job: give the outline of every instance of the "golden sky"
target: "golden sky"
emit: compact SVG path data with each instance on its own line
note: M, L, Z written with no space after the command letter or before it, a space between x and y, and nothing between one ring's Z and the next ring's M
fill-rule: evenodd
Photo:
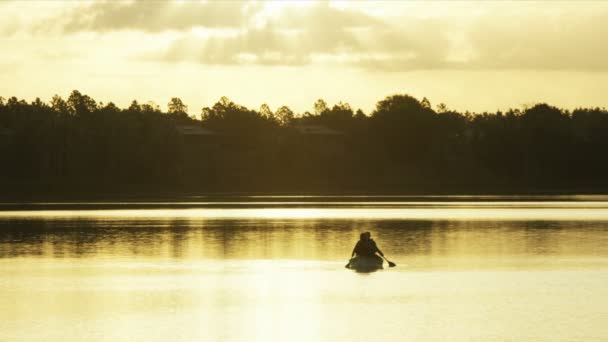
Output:
M222 95L254 109L267 102L273 109L285 104L298 112L310 110L315 99L324 98L330 105L341 100L369 113L378 100L396 92L428 97L434 105L442 102L457 110L488 111L528 105L542 101L567 108L608 105L608 2L457 1L369 1L343 2L199 1L114 1L108 2L62 1L0 1L0 96L16 96L30 100L38 96L47 101L56 93L65 97L75 88L100 101L126 106L134 99L142 102L153 101L164 107L171 97L180 96L189 107L189 113L199 115L201 107L213 105Z

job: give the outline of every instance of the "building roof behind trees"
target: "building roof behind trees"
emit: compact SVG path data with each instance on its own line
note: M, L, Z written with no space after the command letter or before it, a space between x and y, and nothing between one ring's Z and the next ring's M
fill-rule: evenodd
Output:
M186 136L211 136L216 134L214 132L199 126L193 125L178 125L180 126L176 126L176 130L177 130L179 134Z
M345 133L338 131L334 130L321 125L298 125L294 127L296 128L296 129L300 134L313 135L330 135L334 136L338 135L342 135Z

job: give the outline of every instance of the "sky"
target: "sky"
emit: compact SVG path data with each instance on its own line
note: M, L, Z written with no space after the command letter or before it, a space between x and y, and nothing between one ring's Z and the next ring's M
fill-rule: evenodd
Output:
M542 1L360 1L143 1L4 1L0 5L0 97L16 96L30 101L37 97L48 102L55 93L67 97L72 90L77 89L99 101L113 102L124 108L134 99L142 103L152 101L164 108L171 97L180 97L189 107L190 114L199 115L202 107L213 105L223 96L255 110L266 102L273 110L285 104L297 112L311 111L316 100L322 97L329 105L342 101L370 113L378 101L391 94L409 94L418 98L427 97L433 105L444 103L451 109L478 112L520 108L542 102L566 108L608 105L608 1Z

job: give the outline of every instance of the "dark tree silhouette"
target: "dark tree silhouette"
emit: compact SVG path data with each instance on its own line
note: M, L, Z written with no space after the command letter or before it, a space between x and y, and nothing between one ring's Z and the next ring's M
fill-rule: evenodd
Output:
M42 194L117 190L232 191L294 191L465 192L606 191L608 166L608 110L601 108L578 108L571 112L545 104L538 104L526 109L491 113L460 113L441 103L433 110L430 101L401 94L389 96L378 102L375 109L369 116L345 103L329 105L323 100L316 100L311 112L295 113L285 105L273 111L264 103L257 112L223 97L212 106L203 108L199 121L188 116L188 107L177 97L171 99L166 113L152 102L141 104L135 100L124 110L111 102L103 104L76 90L65 100L56 94L47 104L38 98L29 103L16 97L0 98L0 151L2 158L0 181L5 195L33 192Z
M186 115L188 111L188 107L184 104L180 98L174 97L173 97L168 104L168 112L169 114L178 115Z

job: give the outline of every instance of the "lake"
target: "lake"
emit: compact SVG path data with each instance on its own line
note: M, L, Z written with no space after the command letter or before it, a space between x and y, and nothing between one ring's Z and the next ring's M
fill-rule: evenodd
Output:
M0 203L0 341L348 341L608 341L608 196L448 196L444 197L372 196L331 197L301 196L234 196L220 199L195 196L168 201ZM395 267L362 274L344 268L359 234L368 230Z

